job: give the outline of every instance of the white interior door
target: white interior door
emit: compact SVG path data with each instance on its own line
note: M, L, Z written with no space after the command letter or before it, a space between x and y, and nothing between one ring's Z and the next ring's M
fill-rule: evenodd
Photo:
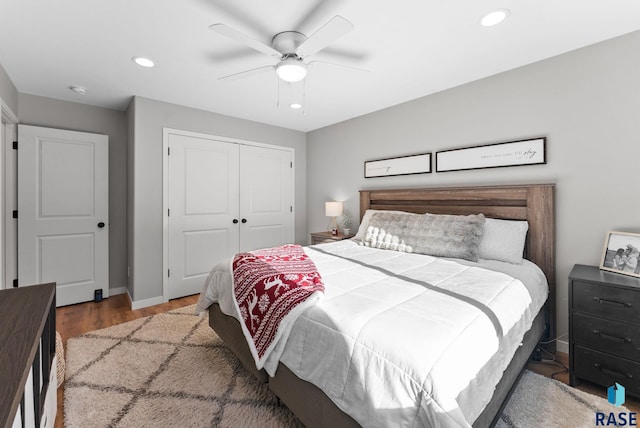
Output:
M18 125L18 282L20 286L49 282L57 282L57 306L92 300L96 289L102 289L103 297L109 296L108 268L108 136L64 130Z
M293 218L293 178L292 155L290 151L254 146L242 145L240 151L240 211L241 215L240 244L241 251L245 251L282 245L294 242Z
M239 172L239 145L208 138L170 133L168 137L168 243L168 273L167 298L171 299L200 292L206 277L214 264L238 252L239 233L238 200Z

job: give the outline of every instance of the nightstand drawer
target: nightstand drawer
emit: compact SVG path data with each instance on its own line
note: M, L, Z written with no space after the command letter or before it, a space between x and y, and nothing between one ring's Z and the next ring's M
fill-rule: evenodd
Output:
M577 313L573 313L573 340L576 344L588 347L594 349L602 350L610 354L640 362L640 326L623 323L593 317Z
M626 289L579 281L573 281L573 310L576 310L604 317L615 320L619 320L627 322L640 322L640 292Z
M640 395L640 364L636 363L620 358L615 357L578 346L574 346L572 351L576 354L571 358L574 360L574 370L577 377L597 383L601 385L608 386L613 385L616 381L626 388L626 393L639 397Z

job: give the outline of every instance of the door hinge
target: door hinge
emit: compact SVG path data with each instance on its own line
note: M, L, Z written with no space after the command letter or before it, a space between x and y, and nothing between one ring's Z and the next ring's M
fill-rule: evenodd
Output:
M167 216L170 216L170 209L168 209L167 212Z
M294 207L290 206L290 212L293 212L293 208Z
M294 163L290 162L290 168L292 168L293 164Z
M13 280L13 288L18 288L18 280L17 278Z
M18 141L13 141L12 145L12 149L17 150L18 148Z
M167 274L168 277L170 277L170 269L168 269Z
M18 210L13 210L12 213L12 218L17 219L18 217Z
M168 147L168 157L170 154L170 147Z

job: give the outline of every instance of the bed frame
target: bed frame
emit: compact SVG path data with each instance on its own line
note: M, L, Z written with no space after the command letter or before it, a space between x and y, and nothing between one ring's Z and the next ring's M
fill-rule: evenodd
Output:
M540 341L545 341L555 337L555 251L554 184L519 185L471 187L364 190L360 191L360 220L367 209L388 210L399 210L417 213L456 214L464 215L481 213L490 218L518 220L528 220L529 230L525 248L525 257L539 266L545 274L549 285L549 298L534 320L532 327L526 334L520 347L502 377L490 402L474 423L472 427L489 427L496 424L532 353ZM341 410L316 386L299 378L281 362L275 377L270 378L263 370L257 370L237 320L222 313L215 303L209 310L211 326L251 372L261 381L268 384L270 389L309 427L355 427L359 426L353 419ZM555 341L546 348L553 352Z

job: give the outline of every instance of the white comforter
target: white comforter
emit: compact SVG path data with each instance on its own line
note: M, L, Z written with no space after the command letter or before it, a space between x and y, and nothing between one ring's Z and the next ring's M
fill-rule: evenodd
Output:
M547 283L541 270L529 262L517 265L493 261L474 263L363 247L351 240L304 248L316 265L325 282L325 296L318 304L302 313L271 357L278 358L298 376L318 386L342 409L362 425L369 427L396 426L469 427L488 403L499 380L547 296ZM239 319L232 297L230 274L227 263L214 268L200 297L197 310L202 310L217 301L222 311Z

